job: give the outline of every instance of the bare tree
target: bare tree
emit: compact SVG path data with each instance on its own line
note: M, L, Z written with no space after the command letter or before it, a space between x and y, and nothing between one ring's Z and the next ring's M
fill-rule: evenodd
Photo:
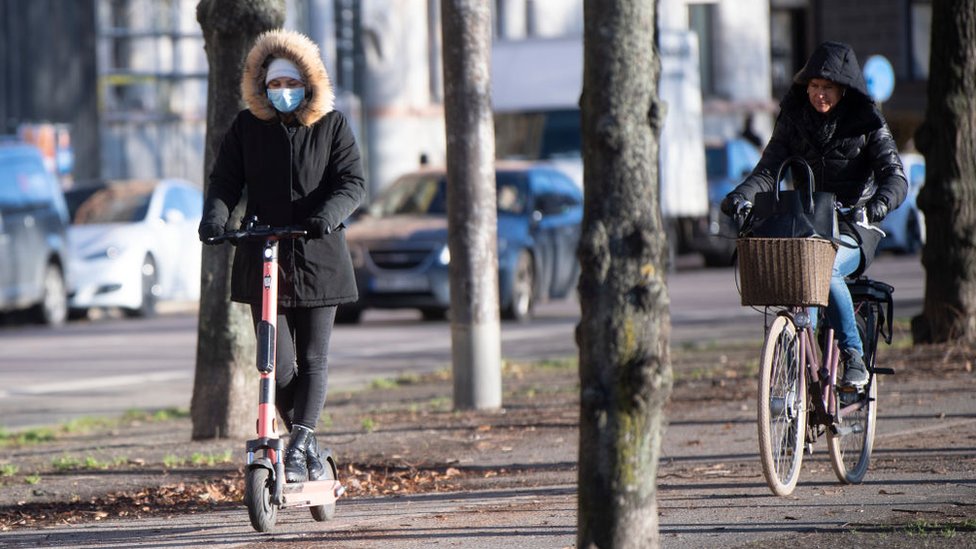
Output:
M915 343L943 342L953 340L976 341L976 236L976 0L934 0L932 4L931 54L929 71L927 112L925 121L916 134L916 145L926 158L926 181L917 200L925 216L927 238L922 254L922 262L926 272L925 298L922 313L913 319L912 330Z
M254 333L247 307L230 303L230 277L233 249L227 244L217 247L205 246L203 250L201 292L194 388L191 404L192 438L241 438L253 433L255 404L257 400ZM202 28L209 65L207 128L204 175L205 189L209 186L208 178L224 135L242 107L240 84L245 59L258 34L283 25L285 11L284 0L201 0L197 7L197 19ZM239 224L242 207L238 207L229 224Z
M580 360L581 394L577 547L646 548L659 545L656 496L656 476L663 420L662 408L671 393L672 375L669 352L670 322L666 276L667 241L658 203L658 141L665 113L658 97L659 58L656 49L656 2L649 0L584 0L584 91L581 99L585 197L583 232L578 253L581 266L579 289L581 320L576 333Z
M482 409L501 407L500 338L498 299L497 232L493 126L490 93L490 51L491 41L490 8L488 0L442 0L442 33L443 37L448 189L448 240L450 256L450 276L452 348L455 407Z

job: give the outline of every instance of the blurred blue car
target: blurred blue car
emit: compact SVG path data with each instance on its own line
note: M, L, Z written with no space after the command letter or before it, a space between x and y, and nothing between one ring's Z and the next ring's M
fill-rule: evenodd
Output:
M759 161L761 155L758 148L744 138L734 138L720 143L706 144L705 156L709 201L708 227L699 233L704 235L695 244L695 248L702 253L706 267L721 267L731 265L737 231L731 218L722 214L720 207L722 200L730 192L750 173Z
M404 175L384 190L363 214L350 223L346 234L355 269L360 298L358 303L340 306L336 317L339 322L357 322L363 310L370 308L398 309L407 308L419 309L426 320L444 319L450 307L448 266L451 259L447 244L447 184L445 171L431 169ZM580 188L562 172L544 165L500 162L496 166L499 287L500 308L503 318L521 321L531 318L536 303L566 296L575 285L579 269L575 254L581 231L583 197Z
M886 250L902 254L914 254L920 250L925 241L925 223L924 216L918 208L916 201L919 192L925 181L925 157L917 153L901 153L901 157L909 186L909 190L905 201L885 218L880 225L886 235L879 244L879 250Z

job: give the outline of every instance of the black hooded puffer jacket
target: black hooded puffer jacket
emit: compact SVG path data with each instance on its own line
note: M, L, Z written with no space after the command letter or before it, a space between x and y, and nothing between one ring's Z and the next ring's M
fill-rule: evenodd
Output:
M755 169L732 193L753 202L756 192L773 191L777 173L782 162L792 156L799 155L806 159L815 174L817 191L833 192L843 206L863 206L871 199L884 200L890 212L898 207L906 197L908 187L895 142L881 114L870 97L856 57L850 46L835 42L825 42L818 47L806 64L794 77L794 84L783 99L772 137ZM807 83L814 78L827 79L846 87L844 97L825 117L812 109L806 91ZM865 260L862 267L866 267L873 257L880 238L880 233L841 223L841 233L857 234ZM822 125L826 123L833 129L825 133Z

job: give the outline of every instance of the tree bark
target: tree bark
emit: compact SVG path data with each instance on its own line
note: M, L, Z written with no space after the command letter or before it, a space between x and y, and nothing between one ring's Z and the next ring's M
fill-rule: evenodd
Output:
M454 382L454 406L460 409L487 409L501 407L500 339L498 288L496 193L494 166L494 141L490 91L490 50L491 42L490 9L488 0L442 0L442 8L447 156L448 241L451 260L449 269L451 302L452 355Z
M926 180L917 200L926 221L926 241L922 254L922 262L926 272L925 296L922 313L911 321L915 343L931 343L958 340L971 342L976 341L976 200L976 0L935 0L932 4L932 35L926 119L916 134L916 145L926 158Z
M656 49L656 2L645 0L584 0L584 91L581 100L585 199L582 237L578 253L582 271L578 288L582 315L577 331L581 384L578 525L578 548L646 548L659 546L656 494L656 476L663 422L662 408L671 392L672 376L669 352L670 322L666 277L667 239L659 209L658 182L658 141L664 118L663 106L658 97L659 58Z
M209 438L243 438L254 432L257 397L254 332L248 307L230 302L230 275L234 248L226 244L219 246L204 246L202 254L201 291L194 387L191 403L192 435L193 440ZM207 127L204 176L204 189L209 188L209 175L221 143L235 116L243 107L240 90L240 83L245 59L258 34L283 25L285 11L284 0L201 0L197 7L197 19L202 28L209 66ZM243 205L239 205L227 226L239 226Z

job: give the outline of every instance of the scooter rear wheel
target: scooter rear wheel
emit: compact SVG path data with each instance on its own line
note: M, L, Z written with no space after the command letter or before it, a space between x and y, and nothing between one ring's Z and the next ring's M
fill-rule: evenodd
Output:
M315 521L321 522L330 520L334 518L336 511L336 505L334 502L326 505L313 506L309 507L312 516ZM331 456L327 456L324 461L325 469L324 475L320 480L325 481L337 479L336 468Z
M260 532L270 532L276 522L278 507L271 502L271 498L274 482L270 471L263 467L255 467L248 470L245 481L245 492L244 497L248 512L250 521L254 529Z

